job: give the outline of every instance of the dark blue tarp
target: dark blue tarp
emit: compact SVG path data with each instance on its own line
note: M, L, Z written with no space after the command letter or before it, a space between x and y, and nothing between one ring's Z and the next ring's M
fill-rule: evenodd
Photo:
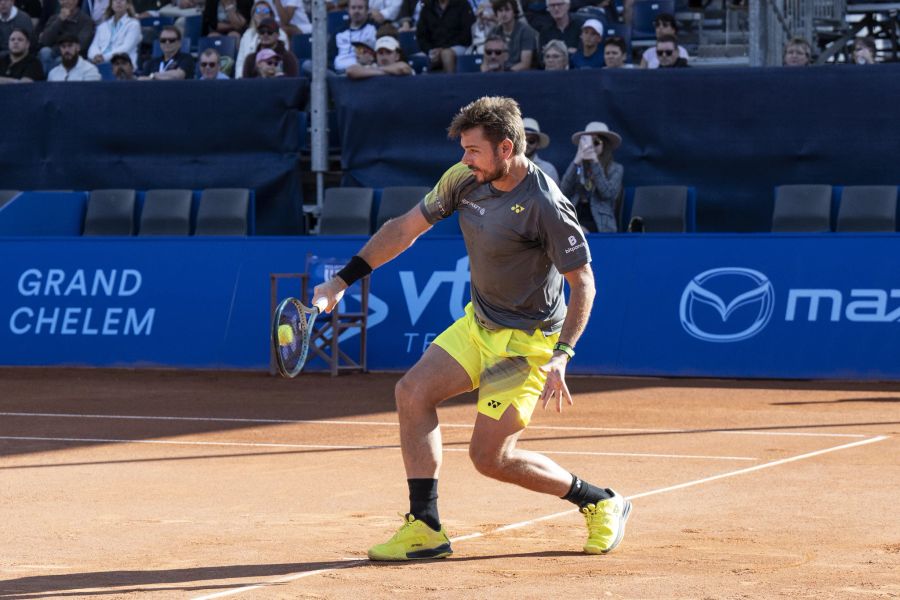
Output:
M446 129L454 113L464 104L483 95L508 95L520 101L524 115L536 118L552 139L550 147L539 153L563 171L576 151L568 138L592 120L605 121L625 138L615 157L624 165L626 186L671 184L694 185L698 193L698 228L702 231L766 231L770 227L774 185L794 183L826 183L844 185L900 183L892 160L900 148L900 121L897 108L900 95L900 67L892 64L866 67L836 66L801 69L682 69L670 71L614 70L418 76L409 78L383 77L362 81L332 80L343 136L343 163L353 181L365 186L428 185L462 155L456 142L446 140Z
M0 170L3 189L64 189L85 190L122 187L136 189L238 187L256 190L257 234L291 234L303 231L298 163L300 137L297 115L308 99L308 80L287 78L268 81L176 82L104 82L0 86L0 104L4 117L4 131L0 141Z

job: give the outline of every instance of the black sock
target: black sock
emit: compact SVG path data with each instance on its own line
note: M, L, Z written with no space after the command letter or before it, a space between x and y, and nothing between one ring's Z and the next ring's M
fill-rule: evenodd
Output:
M410 513L418 520L420 520L436 531L440 531L441 527L437 506L437 479L426 479L408 479L410 506Z
M587 482L581 480L572 473L572 484L567 494L561 498L575 504L581 508L589 504L596 504L601 501L612 497L612 493L607 489L599 488Z

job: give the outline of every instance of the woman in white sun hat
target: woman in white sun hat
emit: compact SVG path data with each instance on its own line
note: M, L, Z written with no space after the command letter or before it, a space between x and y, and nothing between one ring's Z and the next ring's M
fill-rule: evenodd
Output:
M578 149L573 160L564 174L561 185L561 190L575 206L582 229L592 232L614 232L618 231L616 215L622 199L624 170L621 164L613 161L613 152L621 143L621 137L609 129L605 123L595 121L589 123L584 130L573 134L572 141Z

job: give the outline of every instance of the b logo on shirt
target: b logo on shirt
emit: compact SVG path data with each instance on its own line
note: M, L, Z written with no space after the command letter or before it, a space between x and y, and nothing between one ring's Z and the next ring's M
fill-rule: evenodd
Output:
M571 246L575 246L577 244L577 240L575 236L569 236L568 241Z

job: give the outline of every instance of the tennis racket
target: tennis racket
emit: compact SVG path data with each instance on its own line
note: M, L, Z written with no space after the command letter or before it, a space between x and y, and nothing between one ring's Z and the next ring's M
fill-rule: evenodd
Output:
M277 365L281 376L292 378L299 374L303 368L307 358L312 330L316 317L327 307L327 299L321 298L311 309L295 298L287 297L279 304L274 315L272 327L272 338Z

